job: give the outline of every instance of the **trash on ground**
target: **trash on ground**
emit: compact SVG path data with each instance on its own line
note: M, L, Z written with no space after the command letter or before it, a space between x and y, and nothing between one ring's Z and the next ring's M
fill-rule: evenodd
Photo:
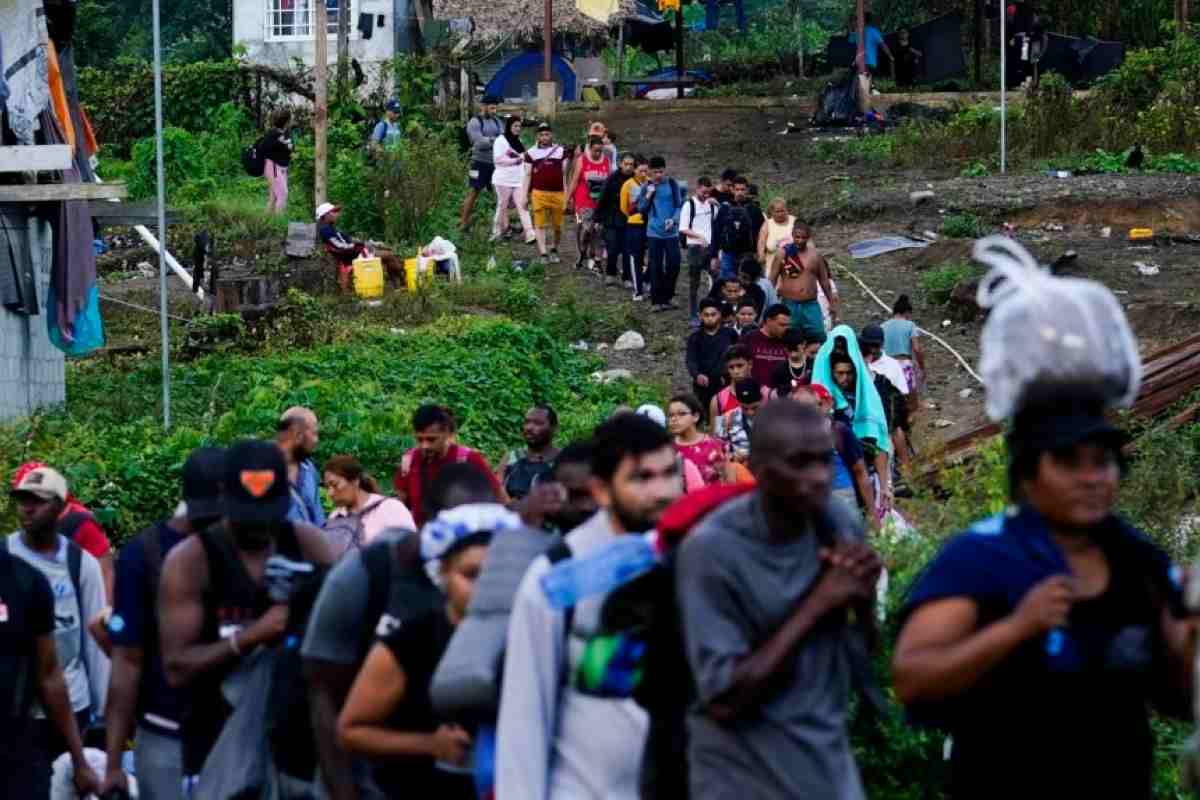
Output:
M942 429L950 427L954 424L953 421L945 419L940 419L934 422L934 427L937 428Z
M590 376L592 381L597 383L606 384L612 383L621 380L633 381L633 376L631 371L627 369L609 369L611 370L599 371L594 373Z
M1139 261L1133 263L1140 275L1148 277L1158 275L1161 271L1158 265Z
M928 190L920 190L916 191L910 192L910 201L913 203L918 205L933 199L936 196L934 191Z
M645 341L643 336L635 331L625 331L616 341L612 348L617 351L638 350L645 348Z
M1100 229L1100 234L1102 238L1110 238L1112 231L1111 226L1105 226Z
M938 234L934 232L929 230L925 230L922 234L924 238L932 242L936 242L939 238Z
M1132 228L1129 232L1129 239L1134 240L1140 240L1151 239L1154 235L1153 230L1149 228Z
M848 246L848 251L854 259L865 259L903 249L928 247L928 242L915 239L905 236L888 236L875 239L871 239L853 243Z
M585 340L580 340L576 342L571 344L570 347L572 349L581 351L585 351L589 350L589 345Z
M973 389L968 388L961 390L958 394L959 398L965 400L970 398L973 393Z
M941 327L946 328L947 328L951 327L952 323L952 321L948 319L942 321Z
M1044 230L1052 232L1061 232L1065 230L1064 224L1056 223L1046 223L1044 226Z

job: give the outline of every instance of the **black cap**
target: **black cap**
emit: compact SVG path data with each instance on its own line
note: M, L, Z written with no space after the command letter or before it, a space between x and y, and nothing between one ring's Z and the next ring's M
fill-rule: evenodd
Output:
M227 451L223 448L213 447L203 447L193 451L184 463L182 473L182 496L187 508L186 517L191 521L211 520L221 517L225 512L225 507L222 501L221 484L225 479L226 455Z
M862 328L858 338L860 343L865 345L882 346L885 339L883 328L877 324L868 324Z
M499 97L493 94L485 94L481 100L481 104L486 105L500 105L502 101Z
M734 394L740 405L761 402L762 398L762 391L761 386L758 381L752 378L748 378L738 381L735 385L734 390Z
M256 440L244 440L235 444L227 451L224 487L225 493L225 513L232 522L271 522L285 520L291 504L286 464L281 450L273 443Z
M553 130L552 126L547 122L541 122L537 127L537 132L549 131Z

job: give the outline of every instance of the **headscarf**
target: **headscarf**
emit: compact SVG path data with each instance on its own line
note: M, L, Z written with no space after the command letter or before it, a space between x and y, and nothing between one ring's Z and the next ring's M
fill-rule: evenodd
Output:
M519 135L513 133L512 126L516 123L521 121L520 117L516 115L511 115L505 119L503 135L511 149L517 153L524 153L525 147Z
M858 346L857 336L851 327L843 324L833 329L817 354L812 375L812 383L824 385L833 396L836 410L843 410L849 405L833 378L830 357L839 338L846 340L846 351L854 365L857 375L852 429L859 439L873 439L879 448L890 454L893 452L886 417L881 399L873 383L873 373L863 358Z
M522 527L521 518L501 505L493 503L472 503L445 510L424 525L420 535L421 556L428 576L435 585L444 590L442 571L443 561L465 547L480 544L487 544L493 534Z

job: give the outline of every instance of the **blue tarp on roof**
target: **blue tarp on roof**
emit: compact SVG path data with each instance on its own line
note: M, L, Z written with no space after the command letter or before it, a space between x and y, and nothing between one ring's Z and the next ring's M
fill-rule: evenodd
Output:
M541 52L526 52L515 56L500 68L485 87L485 93L496 95L507 100L517 100L537 98L537 85L541 80L543 72L543 57ZM574 70L570 63L557 53L553 53L551 61L552 72L555 80L559 87L559 101L573 101L577 99L577 82Z

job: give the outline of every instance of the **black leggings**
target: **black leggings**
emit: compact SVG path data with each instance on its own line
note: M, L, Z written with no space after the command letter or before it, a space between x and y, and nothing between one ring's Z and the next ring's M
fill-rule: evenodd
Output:
M611 277L619 277L622 259L625 253L625 228L605 225L603 229L605 245L607 253L606 268L606 276Z

